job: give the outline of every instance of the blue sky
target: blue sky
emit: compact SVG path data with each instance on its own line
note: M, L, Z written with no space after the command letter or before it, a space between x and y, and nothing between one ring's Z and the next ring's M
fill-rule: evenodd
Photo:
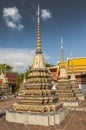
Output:
M69 57L71 57L71 50L73 54L73 57L86 57L86 5L86 0L39 0L40 1L41 13L41 37L42 47L43 53L45 57L45 61L52 64L56 65L58 60L59 61L61 56L60 49L60 38L62 34L64 47L65 56L65 60ZM4 0L0 0L0 63L7 63L13 66L14 66L15 70L22 71L24 71L27 67L27 66L31 65L36 45L37 27L37 12L38 0Z

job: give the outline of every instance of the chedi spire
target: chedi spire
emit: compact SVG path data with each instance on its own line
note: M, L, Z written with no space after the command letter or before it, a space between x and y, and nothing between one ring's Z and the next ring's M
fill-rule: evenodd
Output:
M63 40L61 35L61 57L62 67L64 64L64 53Z
M37 38L36 51L37 55L39 53L42 53L41 43L40 30L40 7L38 3L38 10L37 15L38 19L37 20Z

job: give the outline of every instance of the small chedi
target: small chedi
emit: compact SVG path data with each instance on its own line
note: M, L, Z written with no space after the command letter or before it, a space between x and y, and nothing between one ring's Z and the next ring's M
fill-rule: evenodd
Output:
M76 78L74 72L73 72L73 65L72 65L72 73L71 73L70 83L71 83L72 89L74 92L76 96L78 98L78 100L84 100L84 96L82 92L81 89L79 89L79 86ZM72 63L73 64L73 63Z
M78 106L78 100L77 102L78 99L75 94L73 90L72 91L72 87L69 80L67 75L67 71L64 65L64 55L63 42L61 37L61 59L62 65L60 69L60 75L56 86L57 90L58 100L63 102L63 105L66 106Z
M0 93L9 93L10 91L10 89L8 83L8 78L6 77L6 73L1 72L0 77Z
M23 93L21 92L25 89L26 79L26 71L24 74L23 81L19 83L21 84L18 86L20 86L19 93Z
M44 125L46 126L58 124L67 116L68 112L68 110L64 108L63 109L63 104L60 102L58 102L58 98L55 90L52 89L51 79L50 81L48 70L45 65L44 58L42 54L41 40L40 37L40 8L38 4L38 16L37 33L37 39L36 50L31 68L29 72L28 78L27 78L23 84L24 84L24 88L23 86L21 90L20 88L20 94L18 97L18 102L14 104L13 103L13 108L11 112L7 111L6 114L6 120L13 122L25 123L29 124L40 125ZM16 117L16 121L15 119Z

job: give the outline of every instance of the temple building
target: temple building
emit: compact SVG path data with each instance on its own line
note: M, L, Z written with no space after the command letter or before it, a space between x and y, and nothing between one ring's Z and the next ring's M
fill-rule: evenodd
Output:
M69 79L70 79L72 71L72 66L73 68L73 72L75 76L75 77L77 80L79 87L82 91L85 96L86 94L86 58L71 58L73 59L69 58L68 58L67 62L64 63L64 64L68 71L68 75ZM61 62L58 63L59 67L61 66ZM72 64L73 62L73 66Z
M71 58L73 59L69 58L68 57L67 61L64 61L64 65L67 70L67 74L69 79L70 79L72 72L72 68L71 64L73 61L73 72L77 81L77 82L79 86L79 87L85 96L86 94L86 58ZM59 73L60 69L58 68L60 68L62 64L59 60L59 62L57 62L57 66L49 67L48 68L50 76L51 79L54 84L56 84L57 80L58 82Z
M13 122L25 123L29 124L40 125L44 125L46 126L58 124L67 116L68 112L68 110L64 108L62 103L58 101L58 99L56 91L52 89L53 85L50 80L48 70L45 65L44 57L42 53L41 41L40 36L40 8L38 4L38 13L37 30L37 38L36 51L33 60L31 68L29 71L29 73L28 77L24 83L24 88L20 90L20 94L18 97L18 102L14 104L13 103L13 108L11 112L8 111L6 114L6 120ZM15 119L16 117L16 121Z
M72 86L68 78L67 74L67 70L64 65L64 52L63 45L62 36L61 39L61 61L62 65L60 67L60 73L57 83L56 87L57 91L58 99L60 101L62 101L64 106L78 106L78 99L75 94L73 90L72 91Z
M73 71L78 82L79 87L86 96L86 58L72 58L74 59L69 59L67 63L68 63L68 74L69 78L70 78L72 66L71 67L71 62L73 62Z

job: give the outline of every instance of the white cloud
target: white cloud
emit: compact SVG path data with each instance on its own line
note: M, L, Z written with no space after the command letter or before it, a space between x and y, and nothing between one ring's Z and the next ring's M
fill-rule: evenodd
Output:
M50 60L51 57L49 55L45 54L44 55L44 59L46 60Z
M14 67L14 71L17 71L22 72L26 70L27 69L29 68L27 67L32 65L32 61L34 56L35 51L30 49L20 49L6 48L0 48L0 65L2 63L6 63ZM51 57L45 54L45 56L44 54L45 60L49 60L50 58Z
M28 67L28 66L32 64L33 54L34 56L34 50L28 49L20 49L6 48L0 48L0 63L6 63L12 66L13 66L15 71L25 71Z
M46 9L42 9L41 12L41 16L44 21L45 21L50 18L52 17L52 13L48 10Z
M14 66L20 66L18 67L23 66L25 65L21 62L16 62L15 61Z
M22 17L19 12L17 8L15 7L11 8L4 8L3 11L3 16L5 20L7 26L13 29L16 29L20 31L24 28L24 25L21 24Z
M8 21L7 24L7 26L13 28L17 28L16 24L14 22L10 21Z
M18 29L20 31L25 27L21 24L19 24Z

